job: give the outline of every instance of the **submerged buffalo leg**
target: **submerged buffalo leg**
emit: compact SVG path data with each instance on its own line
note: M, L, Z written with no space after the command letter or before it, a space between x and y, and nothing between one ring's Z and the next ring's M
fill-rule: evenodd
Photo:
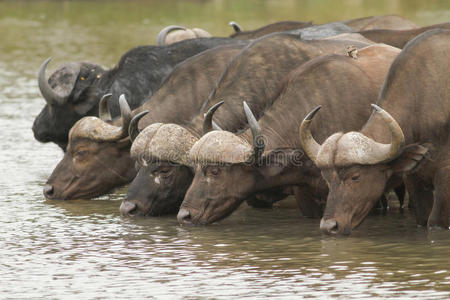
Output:
M294 192L297 203L304 216L312 218L321 218L323 214L325 203L320 201L318 198L314 197L313 193L312 193L310 188L304 187L294 187Z
M417 224L424 226L426 226L428 221L429 216L433 205L433 190L431 186L422 179L414 175L410 175L408 179L409 181L408 186L408 190L409 196L414 202L414 208L415 206Z
M450 184L450 170L448 165L447 167L441 168L437 173L434 182L435 189L434 198L434 203L428 221L428 226L430 227L437 226L445 228L449 228L450 224Z

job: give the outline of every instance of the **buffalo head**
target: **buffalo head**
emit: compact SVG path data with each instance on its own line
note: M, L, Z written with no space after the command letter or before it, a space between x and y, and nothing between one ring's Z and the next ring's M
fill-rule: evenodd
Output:
M245 139L230 132L215 130L207 133L195 143L190 152L190 159L196 163L195 177L187 193L178 213L178 219L180 223L208 224L224 218L232 212L245 200L252 195L255 190L258 179L262 177L257 167L261 162L261 158L265 145L260 128L254 116L244 101L244 109L253 135L253 145L249 144ZM204 129L213 127L204 125ZM207 116L204 120L212 120Z
M87 115L95 115L97 110L97 104L100 96L93 87L102 75L104 73L104 69L95 64L84 62L74 62L63 65L53 73L47 81L45 74L46 69L50 59L49 57L41 66L38 73L38 83L41 94L47 103L35 120L32 129L35 137L38 141L43 142L55 141L65 151L68 139L67 134L76 121Z
M85 117L78 121L70 130L68 146L63 158L56 167L44 187L44 196L49 199L64 199L91 198L105 193L117 186L130 182L136 173L133 167L133 161L129 155L130 141L128 137L128 126L131 120L131 111L123 95L119 98L122 126L115 126L97 117ZM103 97L101 102L105 103L110 95ZM107 113L100 111L101 116L108 115Z
M169 124L155 123L145 128L141 133L137 128L139 115L136 115L130 123L129 131L133 144L131 148L131 155L136 161L136 167L140 170L130 186L127 195L120 208L121 214L132 216L153 216L177 212L193 178L193 166L189 157L189 152L191 148L198 139L195 135L187 129L177 124ZM207 131L211 130L210 126L216 126L212 121L212 114L224 102L222 101L211 107L206 114L203 129Z
M130 185L126 198L121 205L120 210L123 215L136 216L154 216L173 213L177 212L186 192L193 178L193 173L188 155L190 149L197 139L192 133L180 125L170 124L154 123L143 130L135 139L131 148L131 156L136 160L136 164L139 169L137 176ZM130 136L134 135L136 124L133 119L132 125L130 127Z
M416 144L404 147L404 135L399 125L391 115L376 105L372 105L382 121L388 127L391 134L391 144L379 143L360 132L336 133L327 138L322 145L318 144L313 137L309 128L312 119L320 108L320 106L311 112L303 121L300 128L300 138L303 148L308 156L320 169L323 177L327 182L329 189L325 211L320 224L321 231L331 234L349 234L351 230L360 224L377 201L390 186L390 182L396 176L400 176L416 168L428 150L424 147Z

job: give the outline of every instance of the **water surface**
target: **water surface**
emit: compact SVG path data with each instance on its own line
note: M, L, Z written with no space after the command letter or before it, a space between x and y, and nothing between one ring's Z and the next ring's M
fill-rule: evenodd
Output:
M392 209L387 213L372 216L348 238L327 237L320 234L317 220L303 218L296 208L252 209L244 206L229 218L210 227L180 227L174 216L144 219L121 218L118 209L126 187L97 200L45 201L41 192L47 178L62 156L62 152L54 144L41 144L32 139L31 124L44 104L36 85L36 71L45 58L53 56L50 70L67 61L83 60L96 62L108 67L113 66L124 52L137 45L153 43L161 27L173 24L204 28L216 36L228 36L231 32L227 22L234 20L249 29L283 19L323 22L373 15L398 13L421 25L450 21L450 5L448 1L241 1L218 1L0 1L0 30L2 38L0 45L0 197L3 210L0 219L0 298L12 299L37 298L165 298L169 299L228 298L372 298L391 297L441 299L450 298L450 236L448 231L436 230L429 232L416 226L413 213Z

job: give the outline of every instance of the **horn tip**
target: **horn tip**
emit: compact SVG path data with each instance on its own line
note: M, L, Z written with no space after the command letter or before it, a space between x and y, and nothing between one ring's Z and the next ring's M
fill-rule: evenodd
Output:
M111 99L112 94L110 93L106 93L108 94L104 94L101 99L100 101L105 101L109 99L110 97Z
M243 103L244 111L247 116L252 115L252 112L249 106L246 101L243 101Z
M145 110L137 114L134 118L139 118L139 119L143 117L144 116L149 113L149 110Z
M305 118L304 120L307 121L312 120L312 119L317 112L322 108L322 105L319 105L311 111Z
M214 105L204 114L203 129L203 134L205 134L210 131L212 130L216 130L214 121L212 119L215 112L224 102L225 101L220 101Z
M377 112L381 112L383 109L377 105L375 104L371 104L371 105Z
M125 94L121 94L119 97L119 105L121 106L125 105L128 106L128 103L126 99Z
M239 24L234 21L230 21L229 23L229 27L230 25L235 31L236 32L241 32L242 30L242 29Z
M224 101L223 100L219 102L214 105L213 107L217 108L224 104Z
M119 98L119 104L122 116L126 115L130 115L129 116L131 120L131 109L126 99L125 94L121 94Z
M213 114L223 103L224 105L224 101L221 101L217 103L210 108L207 113L204 114L204 116L211 114Z
M49 64L52 59L52 57L48 57L41 65L41 66L39 70L38 74L45 74L46 69L48 64Z

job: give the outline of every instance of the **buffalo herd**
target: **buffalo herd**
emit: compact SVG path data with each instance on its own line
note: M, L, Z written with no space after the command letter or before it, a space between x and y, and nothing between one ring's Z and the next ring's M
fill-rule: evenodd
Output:
M69 62L57 68L47 79L46 70L51 58L46 59L38 71L38 85L46 104L33 123L34 137L41 142L53 142L63 149L64 154L43 188L44 198L57 200L88 199L105 194L117 187L129 184L128 192L120 207L121 215L147 217L175 213L180 224L208 225L227 217L244 202L253 207L269 207L292 194L304 216L320 219L320 230L328 234L349 235L377 206L386 207L386 198L395 194L401 207L406 196L410 208L415 210L417 224L428 227L450 228L450 65L450 22L421 27L399 16L375 16L317 25L312 22L282 21L248 32L235 22L229 22L234 32L228 37L214 37L205 30L172 25L161 30L155 46L139 46L125 53L114 68L107 70L96 64L84 62Z

